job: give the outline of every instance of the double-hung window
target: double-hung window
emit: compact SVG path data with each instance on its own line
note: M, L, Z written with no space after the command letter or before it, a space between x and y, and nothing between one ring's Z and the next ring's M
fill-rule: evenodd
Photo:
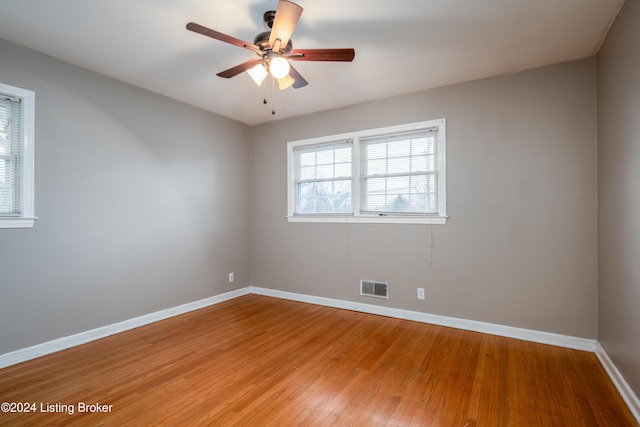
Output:
M383 222L444 224L446 220L446 119L435 120L292 142L288 143L288 220L295 222Z
M343 214L352 212L352 194L353 182L352 159L352 146L351 141L346 141L315 146L305 146L295 151L297 168L296 169L296 212L303 214Z
M33 145L34 111L34 92L6 85L0 83L0 228L21 228L32 227L35 219L34 214L34 158Z

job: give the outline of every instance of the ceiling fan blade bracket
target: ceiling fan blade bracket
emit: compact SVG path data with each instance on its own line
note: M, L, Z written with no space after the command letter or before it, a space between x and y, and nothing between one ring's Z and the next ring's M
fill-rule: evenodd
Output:
M282 41L280 38L276 38L272 46L272 51L275 52L280 52L281 45Z

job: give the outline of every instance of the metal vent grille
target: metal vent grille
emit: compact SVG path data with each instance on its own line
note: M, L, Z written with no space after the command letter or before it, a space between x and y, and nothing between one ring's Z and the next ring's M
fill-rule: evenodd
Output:
M366 280L360 280L360 294L364 296L368 296L372 297L388 299L388 282L381 282Z

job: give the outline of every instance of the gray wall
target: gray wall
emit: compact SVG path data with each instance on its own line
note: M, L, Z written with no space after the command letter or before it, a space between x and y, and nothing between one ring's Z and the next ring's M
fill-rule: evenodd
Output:
M36 92L36 215L40 218L31 230L0 230L0 354L246 286L249 282L249 165L250 153L248 128L242 124L199 110L0 40L0 81ZM227 272L235 272L235 286L227 285Z
M258 286L294 292L388 306L588 338L596 338L597 259L596 178L596 60L590 59L442 88L252 127L252 282ZM449 223L432 228L435 243L432 266L428 262L428 225L323 224L293 223L286 222L286 141L438 118L447 117L448 205ZM390 299L386 301L359 296L359 279L390 281ZM426 301L416 300L416 287L425 287Z
M640 1L626 1L597 58L598 84L598 165L599 187L599 280L598 303L598 338L605 350L636 394L640 396L640 300L640 83Z

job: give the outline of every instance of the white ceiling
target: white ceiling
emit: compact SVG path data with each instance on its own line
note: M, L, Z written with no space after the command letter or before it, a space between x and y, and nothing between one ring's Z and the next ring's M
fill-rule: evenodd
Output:
M71 63L251 125L460 82L512 72L594 55L625 0L297 0L304 10L292 38L294 48L326 48L353 47L357 53L352 63L295 62L295 66L310 84L300 89L291 88L267 97L275 103L276 116L271 115L271 105L262 105L265 88L258 88L245 72L231 79L217 78L216 73L257 56L249 51L185 30L186 23L193 21L249 42L263 29L262 14L277 7L276 0L0 0L0 37Z

